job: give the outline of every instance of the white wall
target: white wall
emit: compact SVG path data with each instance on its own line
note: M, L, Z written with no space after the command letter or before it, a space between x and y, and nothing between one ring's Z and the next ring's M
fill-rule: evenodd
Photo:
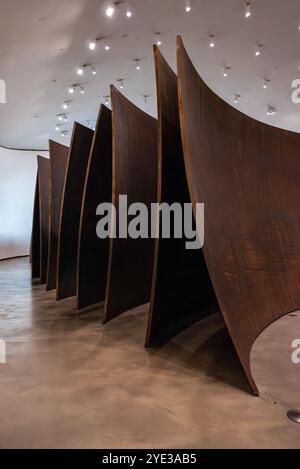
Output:
M31 235L33 207L36 178L37 168L37 153L31 151L9 150L0 147L0 260L11 257L24 256L29 254ZM39 152L43 157L49 154L44 152Z

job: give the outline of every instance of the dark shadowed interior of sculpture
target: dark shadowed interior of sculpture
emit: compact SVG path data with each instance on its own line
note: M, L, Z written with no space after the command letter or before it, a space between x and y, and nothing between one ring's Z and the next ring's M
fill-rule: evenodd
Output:
M147 346L154 345L174 335L184 328L218 309L217 303L203 256L202 250L186 250L186 240L182 238L176 238L174 232L169 239L163 238L161 226L159 227L160 235L156 241L152 285L152 291L146 342ZM190 203L190 199L185 172L180 131L178 97L177 77L163 57L158 47L154 47L154 52L156 71L158 106L158 162L157 203L180 204L183 210L185 204Z

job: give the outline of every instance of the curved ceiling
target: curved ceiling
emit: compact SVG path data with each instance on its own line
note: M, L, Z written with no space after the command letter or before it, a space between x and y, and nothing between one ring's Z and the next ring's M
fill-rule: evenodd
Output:
M100 102L105 102L104 96L109 95L109 84L117 84L117 79L124 78L124 87L122 91L131 101L151 114L156 116L156 102L154 68L151 45L155 42L155 33L160 32L162 53L175 69L176 35L181 34L190 55L199 72L209 86L220 96L243 112L261 121L283 128L300 132L300 104L294 104L291 99L291 82L300 77L299 29L300 15L299 0L251 0L252 16L246 20L244 13L244 1L237 0L191 0L192 11L186 14L184 0L128 0L133 14L131 18L126 17L124 4L117 7L115 15L110 19L104 14L108 1L89 0L11 0L1 5L0 29L0 78L5 80L7 88L7 104L0 104L0 144L7 147L30 149L47 149L49 137L68 144L68 137L61 137L61 131L70 132L74 120L93 126L95 122ZM57 114L63 113L62 104L66 100L71 100L67 122L61 125L60 130L56 132ZM93 75L87 68L82 78L77 75L76 67L87 63L96 64L97 75ZM85 95L77 91L71 96L68 92L68 85L85 82ZM95 51L89 51L88 42L100 36L106 37L105 41L99 41ZM262 53L255 57L255 46L263 44ZM275 115L267 115L268 105L278 110ZM141 70L137 71L134 59L141 59ZM263 77L271 81L267 88L263 88ZM210 35L214 35L215 46L210 48ZM223 76L224 67L231 67L227 77ZM238 102L234 103L234 95L240 95ZM106 42L110 47L109 52L104 49ZM144 95L150 98L145 102Z

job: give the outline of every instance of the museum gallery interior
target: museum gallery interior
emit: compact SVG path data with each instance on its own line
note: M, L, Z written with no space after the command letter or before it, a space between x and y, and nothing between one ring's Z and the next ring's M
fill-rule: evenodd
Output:
M265 0L246 2L236 0L132 0L115 2L90 0L12 0L1 7L0 32L0 367L0 448L75 448L300 448L300 110L300 6L298 0Z

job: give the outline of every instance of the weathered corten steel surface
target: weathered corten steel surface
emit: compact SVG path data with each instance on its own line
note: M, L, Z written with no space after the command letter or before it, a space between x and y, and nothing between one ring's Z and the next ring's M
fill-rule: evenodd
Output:
M99 204L104 203L111 202L112 194L112 124L111 111L103 105L101 105L97 122L93 141L90 154L86 178L81 213L78 256L77 277L77 308L81 309L104 301L105 297L109 252L109 238L101 239L97 236L96 229L97 220L96 211Z
M257 388L252 377L249 364L251 348L257 336L276 319L300 308L300 299L300 135L263 124L239 112L214 94L205 84L193 66L184 48L181 38L178 38L177 48L178 56L179 98L183 146L189 186L192 202L205 202L205 239L204 254L218 300L232 338L253 391L257 394Z
M66 146L51 140L49 140L50 162L50 209L49 232L48 266L47 273L47 281L46 288L48 291L56 288L57 262L59 226L62 201L63 190L68 160L69 148Z
M146 342L146 347L168 339L192 323L219 309L208 273L203 255L202 250L186 250L186 238L176 238L172 229L170 239L163 238L160 217L159 237L156 241L151 301L150 306ZM160 204L165 203L171 205L175 203L180 204L183 213L184 205L190 203L190 199L185 170L180 129L177 76L166 62L158 47L154 46L154 55L156 71L158 110L158 173L157 200ZM184 233L184 227L182 222L182 230Z
M113 202L117 210L116 229L117 235L119 230L119 195L127 195L128 206L133 203L142 202L150 209L150 204L156 202L157 170L157 121L127 100L127 99L112 86L111 90L113 133ZM123 238L119 237L111 239L108 278L105 306L105 315L104 322L109 320L129 309L150 301L151 285L154 250L154 238L141 239Z
M40 278L41 284L45 284L47 279L48 248L49 230L49 202L50 180L50 164L49 159L39 156L38 157L38 170L39 190L40 230Z
M74 126L64 186L59 232L57 272L57 284L56 295L58 300L76 295L76 284L78 243L80 220L83 193L89 156L94 133L92 130L76 122Z

